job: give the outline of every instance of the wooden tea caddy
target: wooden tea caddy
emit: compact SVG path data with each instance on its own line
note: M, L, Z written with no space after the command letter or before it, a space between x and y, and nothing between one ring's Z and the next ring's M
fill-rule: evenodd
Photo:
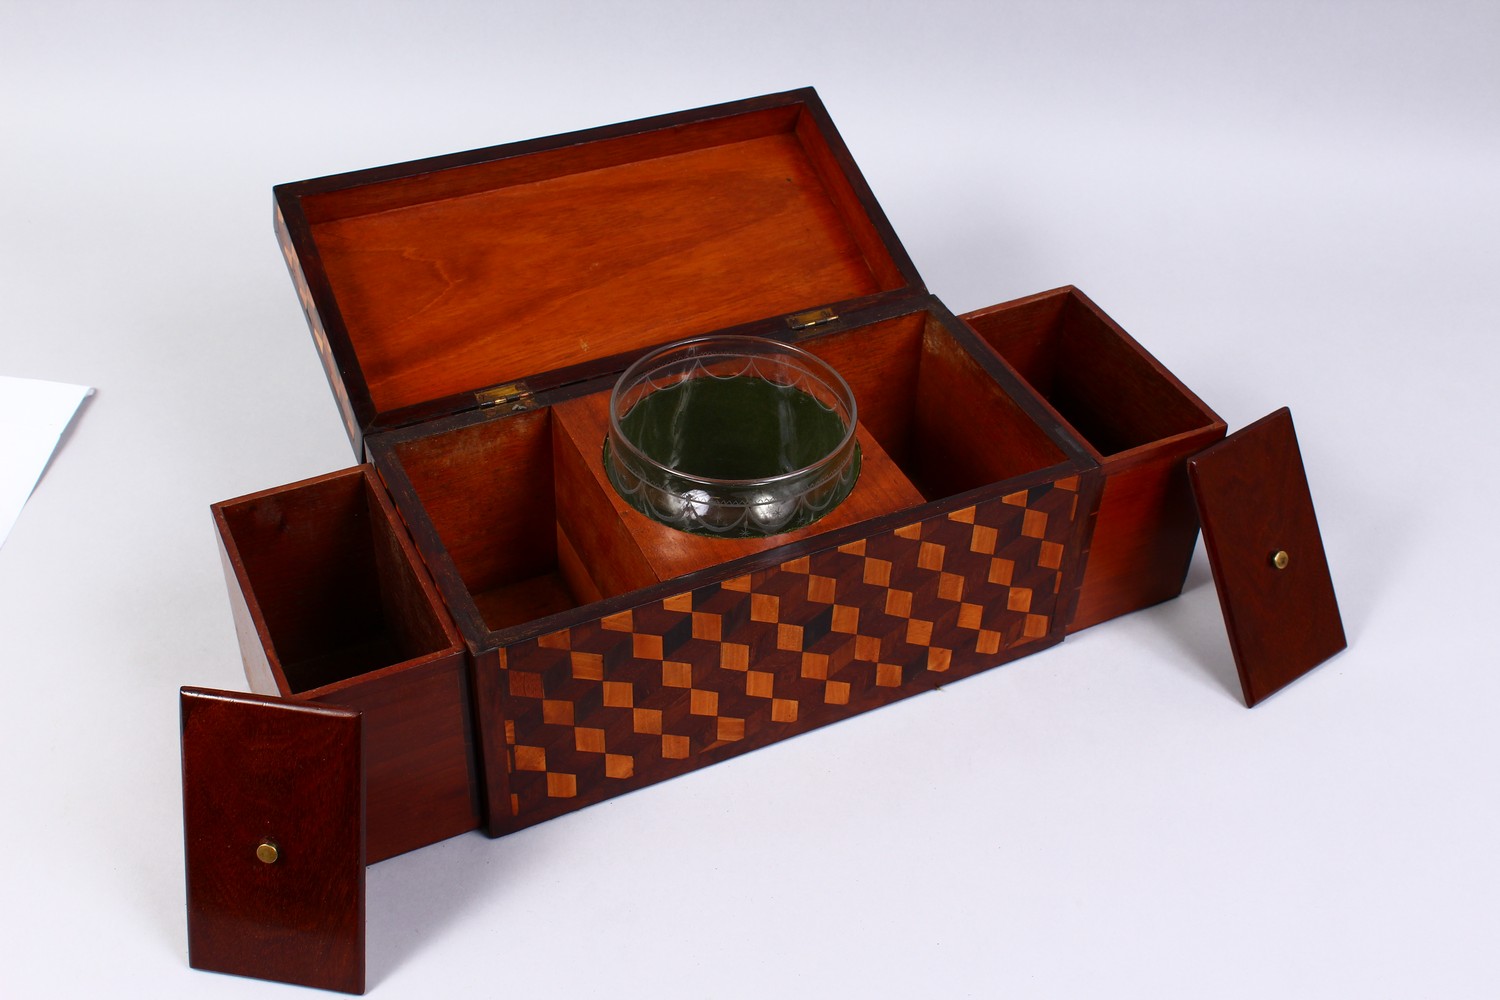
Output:
M213 505L251 695L184 688L182 714L190 962L196 967L362 993L365 865L477 828L500 835L1050 647L1069 633L1178 594L1199 528L1188 476L1192 456L1202 495L1228 478L1208 542L1235 550L1247 614L1215 565L1226 615L1251 645L1267 614L1309 636L1292 658L1234 647L1250 704L1344 645L1311 506L1283 501L1302 472L1285 411L1225 442L1225 423L1079 291L1066 287L956 317L926 290L813 90L807 89L607 127L277 187L275 227L353 446L365 465ZM771 539L720 540L684 534L647 521L613 493L600 467L608 391L624 366L654 345L717 331L794 341L840 370L856 395L865 465L852 496L821 522ZM1261 564L1286 545L1297 553L1284 571Z

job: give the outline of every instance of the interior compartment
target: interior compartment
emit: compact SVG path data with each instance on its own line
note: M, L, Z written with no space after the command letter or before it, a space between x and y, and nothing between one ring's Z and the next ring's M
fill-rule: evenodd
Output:
M894 258L840 157L843 146L821 124L804 97L750 111L654 127L586 142L541 142L404 165L404 173L384 180L357 175L286 187L283 209L302 213L319 274L338 309L324 311L330 334L351 344L372 406L380 414L722 328L910 286L916 280Z
M1070 425L1101 465L1103 482L1077 605L1068 628L1075 631L1176 596L1183 586L1199 529L1185 470L1185 459L1224 436L1225 423L1079 290L1066 287L969 313L961 317L1040 393L1064 422Z
M934 500L1052 466L1067 459L1062 450L965 348L935 314L922 310L876 323L801 341L798 345L828 362L845 377L856 397L860 421L925 499Z
M543 406L535 411L500 416L395 443L392 452L484 626L493 632L582 604L560 571L555 529L555 494L551 439L551 409Z
M422 510L406 515L414 525L425 516L435 536L425 546L430 563L451 563L451 573L434 569L442 587L445 577L455 576L465 593L449 595L449 607L464 622L463 604L470 603L478 618L469 625L495 632L663 578L640 554L618 548L618 532L591 533L577 527L594 522L573 518L559 531L559 491L570 501L600 485L584 462L598 463L604 435L601 421L594 440L570 439L559 426L559 410L586 408L588 393L576 391L554 405L514 414L471 413L450 418L429 430L413 428L380 436L371 449L384 474L391 459L399 466L386 475L400 506L413 503ZM1047 468L1069 457L965 348L936 314L920 309L888 320L808 338L799 344L837 368L854 390L862 426L890 473L883 486L890 494L857 518L863 520ZM838 510L799 532L762 539L714 539L672 532L684 546L705 548L689 566L701 568L842 525ZM602 414L613 376L590 382L594 408ZM608 495L600 494L591 503L603 513ZM557 450L582 460L559 463ZM413 529L421 543L425 529Z
M1030 383L1103 459L1157 441L1209 427L1218 420L1138 344L1075 289L1064 288L965 315L963 319Z
M363 469L353 469L292 486L214 505L225 547L264 631L263 644L282 694L300 694L369 672L454 649L437 612L430 603L397 533Z

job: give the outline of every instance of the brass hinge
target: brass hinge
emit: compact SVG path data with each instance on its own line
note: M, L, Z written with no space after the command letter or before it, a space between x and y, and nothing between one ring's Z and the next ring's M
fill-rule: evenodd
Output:
M838 315L830 308L824 307L786 316L786 323L793 330L801 330L825 324L838 319Z
M531 409L535 404L534 395L523 380L503 384L475 393L475 398L479 408L501 407L509 411L517 412Z

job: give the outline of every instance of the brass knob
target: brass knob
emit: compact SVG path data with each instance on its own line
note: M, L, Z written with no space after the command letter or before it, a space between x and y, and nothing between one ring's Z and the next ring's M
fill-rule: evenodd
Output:
M1285 569L1289 565L1290 559L1289 554L1284 550L1278 550L1271 556L1271 563L1273 567L1279 570Z
M255 852L257 859L266 864L273 864L279 859L279 851L277 845L272 841L268 839L263 839L258 845Z

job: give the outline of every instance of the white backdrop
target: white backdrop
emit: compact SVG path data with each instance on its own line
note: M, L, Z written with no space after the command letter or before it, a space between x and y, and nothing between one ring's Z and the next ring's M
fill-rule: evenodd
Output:
M1500 6L1484 3L416 3L0 3L0 372L99 387L0 553L1 794L0 991L9 996L274 997L291 988L189 971L186 965L176 711L179 684L244 688L207 505L351 464L352 457L270 229L272 184L815 84L929 287L959 312L1066 283L1078 284L1236 428L1285 403L1293 407L1351 644L1350 650L1252 712L1243 707L1202 551L1179 601L1106 625L1003 669L494 842L475 832L369 870L369 979L376 996L643 997L1492 997L1500 995L1495 623L1497 280L1500 269Z

